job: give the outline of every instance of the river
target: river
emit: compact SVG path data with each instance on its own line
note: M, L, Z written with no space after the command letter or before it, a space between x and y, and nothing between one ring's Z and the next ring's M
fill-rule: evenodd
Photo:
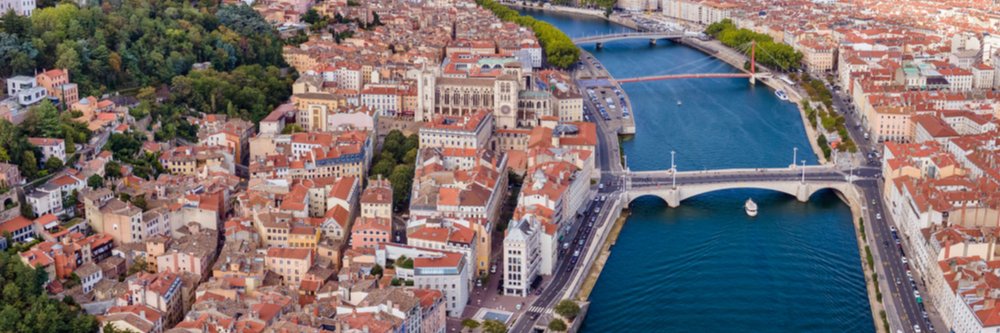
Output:
M671 209L659 198L639 198L630 206L631 214L590 297L591 306L583 326L583 332L874 332L849 208L831 192L819 192L807 203L800 203L790 196L774 192L747 189L713 192L684 201L679 208ZM783 167L793 163L793 148L798 148L796 159L816 164L795 105L778 100L770 89L762 85L750 86L745 79L691 79L627 84L623 87L630 98L637 118L637 134L623 145L631 170L668 169L671 149L675 151L679 170L745 167ZM586 46L616 78L673 73L736 72L730 66L693 49L662 40L654 47L646 41L624 41L605 44L601 51ZM597 18L527 11L522 12L551 23L573 37L628 30ZM760 214L755 218L746 217L741 205L750 196L759 204Z

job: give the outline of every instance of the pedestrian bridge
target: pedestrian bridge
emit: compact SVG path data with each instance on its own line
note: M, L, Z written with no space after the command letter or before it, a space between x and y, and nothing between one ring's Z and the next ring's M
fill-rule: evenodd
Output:
M664 32L632 32L614 33L574 38L573 43L578 45L596 43L600 47L603 43L621 40L642 39L646 39L655 44L655 41L661 39L668 39L675 40L684 38L684 31L666 31Z
M630 203L637 198L645 196L653 196L661 198L671 207L678 207L683 200L703 194L727 189L765 189L785 193L794 197L803 202L808 201L811 196L820 190L831 189L843 194L854 193L851 190L854 185L848 181L848 175L840 170L825 166L798 166L786 168L732 169L697 171L682 171L675 174L671 170L655 171L626 172L624 176L626 200Z

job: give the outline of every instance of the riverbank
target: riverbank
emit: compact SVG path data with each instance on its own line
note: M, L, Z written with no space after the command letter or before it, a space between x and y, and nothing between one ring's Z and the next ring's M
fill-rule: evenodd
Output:
M625 19L614 13L609 17L605 17L604 12L600 10L579 8L553 5L533 6L535 5L522 5L521 3L513 2L500 2L503 4L512 8L528 10L538 10L547 12L551 12L563 14L594 17L627 27L634 30L639 30L639 28L633 21Z
M879 276L868 264L868 254L867 235L871 230L865 230L869 226L863 223L863 214L861 210L862 204L865 200L858 190L856 186L851 186L849 193L840 193L841 197L849 207L851 211L852 220L852 224L855 230L855 236L857 243L862 269L864 273L867 294L869 302L875 329L877 333L890 333L887 329L887 324L883 322L882 314L886 313L884 305L879 290L888 290L880 286L876 277ZM873 259L877 265L877 260Z
M611 253L611 247L615 244L620 233L629 215L627 208L622 210L612 226L607 238L603 244L600 251L595 259L594 264L583 282L579 291L575 298L580 301L586 301L589 297Z

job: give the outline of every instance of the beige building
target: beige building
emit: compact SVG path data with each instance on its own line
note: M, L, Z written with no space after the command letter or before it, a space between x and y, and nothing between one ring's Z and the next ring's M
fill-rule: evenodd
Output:
M913 137L911 118L913 111L913 107L897 106L878 106L873 108L872 113L868 118L868 128L873 140L880 141L909 142Z
M803 55L803 61L811 74L820 75L832 70L834 66L834 54L836 47L823 41L819 41L811 38L807 38L797 43Z
M361 214L361 218L383 218L392 219L392 213L393 194L391 185L387 179L380 178L369 180L369 184L361 196L360 204Z
M268 249L265 259L265 268L274 272L280 275L286 285L298 286L304 276L308 271L312 265L314 259L312 250L308 249L272 248Z

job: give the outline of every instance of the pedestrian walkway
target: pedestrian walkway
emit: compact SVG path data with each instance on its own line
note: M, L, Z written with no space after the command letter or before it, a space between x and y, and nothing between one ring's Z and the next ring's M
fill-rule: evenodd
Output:
M553 310L550 308L543 307L539 306L533 306L529 307L527 312L531 312L543 314L552 314Z

